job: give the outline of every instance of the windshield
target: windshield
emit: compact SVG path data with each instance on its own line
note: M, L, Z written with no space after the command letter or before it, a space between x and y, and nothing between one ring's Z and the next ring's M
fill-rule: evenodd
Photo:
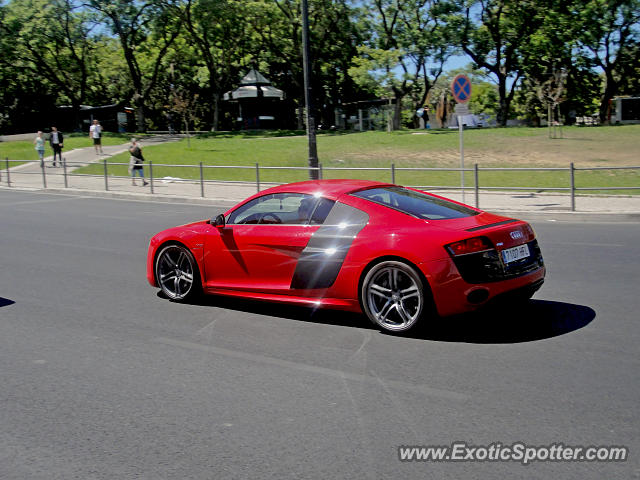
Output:
M470 208L442 199L401 187L391 186L359 191L351 194L394 209L418 218L432 220L449 219L467 217L476 215L480 213Z

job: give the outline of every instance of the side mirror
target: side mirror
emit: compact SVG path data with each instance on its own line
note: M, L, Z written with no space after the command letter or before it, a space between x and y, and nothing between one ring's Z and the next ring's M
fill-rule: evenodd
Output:
M212 219L210 223L216 227L221 228L225 226L225 218L223 214L220 214L215 217L215 219Z

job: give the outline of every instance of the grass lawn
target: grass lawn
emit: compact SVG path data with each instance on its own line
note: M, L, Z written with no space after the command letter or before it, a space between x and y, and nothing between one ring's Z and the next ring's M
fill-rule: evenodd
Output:
M578 167L640 165L640 125L604 127L564 127L562 139L549 139L545 128L469 129L464 132L465 166L472 169L475 162L481 167L568 167L571 161ZM145 160L154 162L153 177L200 178L199 162L204 163L204 179L255 181L255 163L260 163L260 181L282 183L308 179L307 170L271 170L262 167L276 166L305 167L307 163L307 138L303 135L274 136L272 132L264 135L253 133L217 133L190 139L190 147L186 141L144 147ZM323 168L323 178L363 178L391 181L390 167L393 162L397 169L419 167L455 168L459 166L459 138L457 130L438 130L427 132L403 131L394 133L374 132L318 135L318 152ZM481 171L479 184L483 186L550 188L567 188L570 184L569 170L546 172ZM611 171L576 171L576 187L640 186L640 170L615 170ZM396 183L407 185L436 186L460 186L460 174L456 172L429 171L425 172L396 170ZM109 175L127 176L127 167L115 165L109 168ZM371 171L329 170L335 167L372 167L385 169ZM85 167L77 173L103 174L102 165ZM128 154L120 154L109 159L110 163L128 163ZM247 166L252 168L242 169L208 168L223 165ZM473 172L466 172L465 185L474 186ZM640 190L617 193L640 193ZM181 165L168 167L160 164Z
M38 155L34 147L33 141L11 141L9 142L0 142L0 159L10 158L8 160L38 160ZM63 156L65 151L69 151L76 148L81 148L93 146L92 140L89 139L88 134L82 134L78 133L68 134L63 132L64 138L64 143ZM129 141L130 135L106 133L102 138L102 145L117 145ZM48 139L45 142L45 157L53 155L53 150L49 147ZM11 167L20 164L12 162ZM45 134L45 139L49 138ZM0 165L4 166L2 161Z
M251 132L231 133L219 132L181 141L143 147L147 164L152 160L154 178L169 177L196 179L200 178L199 163L204 164L204 179L212 180L256 181L255 164L260 163L260 181L282 183L308 179L307 170L280 170L263 168L271 166L307 167L307 139L302 132ZM591 127L563 127L561 139L549 139L546 128L514 128L470 129L464 131L465 166L471 169L476 162L480 167L559 167L568 169L571 161L578 167L640 165L640 125ZM323 133L318 135L318 154L323 167L323 178L365 178L391 182L391 163L396 165L396 183L407 185L433 186L460 186L459 172L427 171L404 171L400 169L418 167L455 168L459 166L459 138L457 130L418 131L343 133ZM530 187L535 188L569 188L569 171L546 172L480 171L480 186ZM614 170L610 171L576 171L576 187L640 186L640 170ZM88 145L88 138L83 137L65 139L65 149ZM127 165L111 165L108 170L110 175L127 176ZM79 173L103 174L103 165L92 165L75 171ZM124 143L129 136L107 136L104 144ZM109 163L128 163L128 154L124 153L107 159ZM347 167L385 169L372 171L330 170ZM474 186L473 172L466 172L465 185ZM36 152L28 142L10 142L26 144L29 155L36 159ZM16 157L2 150L8 144L0 143L0 156ZM227 165L250 167L245 169L212 168ZM617 193L640 193L640 190Z

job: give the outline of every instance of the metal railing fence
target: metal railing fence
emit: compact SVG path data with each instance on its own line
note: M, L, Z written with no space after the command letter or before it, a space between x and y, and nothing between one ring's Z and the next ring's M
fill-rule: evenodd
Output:
M640 183L636 186L610 186L576 187L576 172L597 171L640 170L640 166L590 167L577 167L571 162L568 167L481 167L476 163L473 168L431 167L398 167L393 163L388 167L325 167L321 164L316 169L321 180L332 172L378 172L373 180L389 181L395 184L398 174L402 172L450 172L459 174L463 172L473 174L474 184L469 186L453 185L405 185L411 187L432 190L460 190L463 194L473 192L476 207L480 206L480 191L504 191L567 192L570 197L571 210L575 211L575 198L580 192L640 190ZM265 186L271 186L289 182L274 182L261 179L261 172L266 173L272 171L292 171L309 172L310 167L278 166L260 166L259 164L239 166L231 165L205 165L202 161L197 164L155 164L150 160L145 166L148 173L150 193L155 193L154 182L160 179L154 176L154 169L188 168L194 170L195 174L189 178L176 178L172 180L183 182L199 183L201 197L205 198L205 185L218 183L233 184L255 184L257 193ZM15 168L11 168L11 164L39 165L39 169L21 172L20 175L40 175L42 187L48 188L47 178L53 176L64 177L64 188L69 188L69 177L102 177L104 181L104 191L110 191L109 179L131 178L123 175L113 175L113 168L128 167L129 163L108 162L105 158L101 163L101 174L91 173L77 173L68 169L89 166L86 162L71 163L63 159L61 171L48 172L44 162L36 161L14 160L4 159L4 168L0 167L0 184L12 185L11 175ZM567 173L565 186L511 186L481 185L480 176L482 172L548 172ZM213 170L236 170L253 171L254 179L236 180L212 179L208 173Z

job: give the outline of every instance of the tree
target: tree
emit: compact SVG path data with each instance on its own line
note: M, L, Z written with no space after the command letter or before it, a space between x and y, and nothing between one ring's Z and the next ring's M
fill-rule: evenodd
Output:
M368 6L370 11L371 39L358 48L358 57L354 58L350 74L362 86L370 88L378 95L385 93L394 97L392 129L400 128L403 99L408 95L411 99L413 112L424 105L431 88L441 74L446 60L452 54L453 48L450 44L451 30L442 20L451 13L451 3L432 0L372 0Z
M637 60L640 56L640 44L633 47L628 49L627 48L622 61L629 64L625 69L625 76L623 81L619 85L618 95L640 96L640 64Z
M89 5L101 14L104 21L110 26L112 33L118 37L123 51L133 88L132 100L134 105L136 118L136 130L142 132L146 131L145 110L145 103L156 84L163 60L181 30L182 18L176 0L114 0L107 2L100 0L89 0Z
M567 99L567 86L570 73L579 70L581 62L575 62L573 54L576 46L575 35L575 19L571 19L570 4L561 0L548 0L545 4L547 11L541 20L539 27L530 37L528 41L522 48L524 60L521 65L521 70L523 78L521 97L526 99L525 107L536 123L538 118L542 116L541 107L546 110L547 124L549 128L549 138L556 138L556 109L560 121L559 105Z
M460 44L464 52L471 57L476 67L484 69L495 77L498 86L499 106L497 113L497 123L502 126L506 125L511 104L519 81L522 76L524 49L541 24L547 11L543 3L526 0L473 0L467 3L459 2L462 14L462 32Z
M184 130L187 136L188 149L191 147L189 129L189 125L194 123L195 119L195 110L199 99L199 97L196 93L193 97L189 97L188 93L180 91L174 93L172 100L172 110L177 113L181 120L184 127Z
M362 26L360 10L352 8L347 0L315 0L310 3L313 8L310 13L311 45L311 55L313 63L316 94L316 104L320 111L320 122L324 124L334 124L336 109L341 107L342 102L356 101L363 97L364 93L359 88L350 76L348 72L352 59L357 54L357 45L361 44L365 36Z
M131 97L132 88L128 68L118 39L107 35L101 35L95 38L96 46L95 53L96 71L89 86L88 97L94 102L117 104L128 102Z
M357 10L349 6L347 0L310 0L309 5L311 80L313 102L318 111L313 112L317 124L334 124L334 108L345 100L358 95L356 86L347 72L352 58L356 53L356 47L362 39ZM250 26L249 32L251 36L246 48L247 59L254 66L262 70L278 88L285 90L292 106L298 108L298 128L302 128L302 116L304 100L301 35L301 21L300 2L296 0L259 0L251 3L245 14Z
M94 20L82 6L73 0L24 0L11 2L6 8L6 15L1 27L4 34L13 36L16 40L16 49L11 53L15 61L14 67L26 72L34 79L43 77L58 94L59 100L70 102L76 117L76 126L79 126L77 115L88 94L90 80L96 73L95 53L96 49L95 40L91 33L95 25Z
M253 2L247 10L246 18L249 26L247 32L249 39L246 52L246 63L264 73L279 87L288 93L290 105L297 108L297 129L303 129L304 84L303 73L300 3L296 0L258 0ZM315 42L311 42L312 62L317 59L314 46ZM314 29L311 29L313 39ZM312 67L314 73L318 70ZM313 91L317 94L315 87Z
M245 10L239 2L227 0L185 0L183 11L185 26L206 67L208 75L208 85L213 103L212 131L218 130L220 106L220 100L224 91L230 89L234 80L238 77L240 65L244 51L243 44L247 39L246 31Z
M609 102L618 92L622 84L629 81L624 77L637 75L637 54L640 44L640 0L590 0L577 3L575 13L580 20L579 42L581 47L591 55L594 65L602 70L604 77L604 86L600 99L599 114L601 123L608 122Z
M554 120L554 113L559 104L565 100L566 82L567 74L566 70L560 69L554 69L549 77L546 81L537 83L536 88L537 95L540 101L547 106L547 122L549 133L549 138L556 138L556 124Z

